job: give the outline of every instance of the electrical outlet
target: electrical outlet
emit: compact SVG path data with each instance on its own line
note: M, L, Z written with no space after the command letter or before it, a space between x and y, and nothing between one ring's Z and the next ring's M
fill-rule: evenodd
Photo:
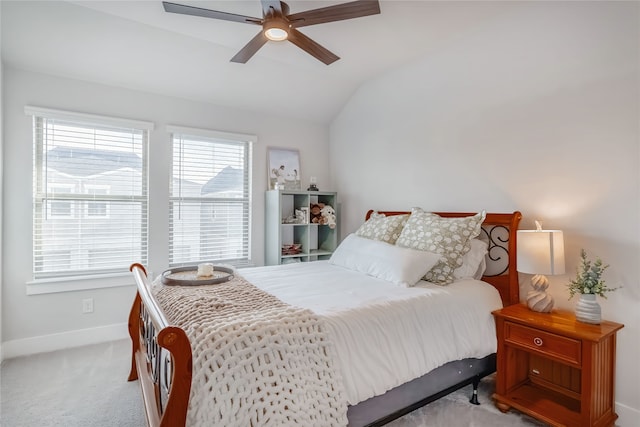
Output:
M82 313L92 313L94 310L94 304L93 298L82 299Z

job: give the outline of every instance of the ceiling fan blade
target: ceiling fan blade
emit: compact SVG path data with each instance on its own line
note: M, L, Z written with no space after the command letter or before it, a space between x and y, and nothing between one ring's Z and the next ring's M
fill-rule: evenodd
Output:
M238 63L246 63L268 40L265 35L263 31L261 31L238 52L230 61Z
M218 19L229 21L262 25L262 19L241 15L207 9L179 4L163 1L163 5L166 12L189 15L203 17Z
M318 24L350 19L377 14L380 14L380 8L379 1L375 0L362 0L306 11L289 15L287 17L293 27L300 27Z
M340 58L308 37L297 30L292 28L289 33L288 40L297 46L327 65L331 64Z

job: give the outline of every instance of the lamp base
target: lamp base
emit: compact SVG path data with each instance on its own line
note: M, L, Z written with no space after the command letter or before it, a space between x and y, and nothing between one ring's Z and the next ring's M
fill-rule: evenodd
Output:
M548 279L543 275L536 275L532 277L531 282L532 289L528 293L526 298L529 309L533 311L546 313L551 312L554 305L554 301L552 296L546 292L549 285Z

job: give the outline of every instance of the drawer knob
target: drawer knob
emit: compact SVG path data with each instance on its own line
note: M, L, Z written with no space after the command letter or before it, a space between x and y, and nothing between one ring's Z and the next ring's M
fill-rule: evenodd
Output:
M533 340L533 343L537 346L539 347L543 345L543 340L541 338L537 337L536 336Z

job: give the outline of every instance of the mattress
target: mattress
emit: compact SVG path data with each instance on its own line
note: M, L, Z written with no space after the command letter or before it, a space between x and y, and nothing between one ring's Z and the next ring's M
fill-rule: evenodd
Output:
M286 303L311 310L324 319L335 348L348 402L352 405L381 394L397 386L427 373L448 362L465 358L482 358L496 351L495 325L491 312L502 307L500 295L494 287L481 281L466 278L446 286L439 286L423 281L414 287L406 288L323 261L241 269L239 273L256 286L272 294Z

